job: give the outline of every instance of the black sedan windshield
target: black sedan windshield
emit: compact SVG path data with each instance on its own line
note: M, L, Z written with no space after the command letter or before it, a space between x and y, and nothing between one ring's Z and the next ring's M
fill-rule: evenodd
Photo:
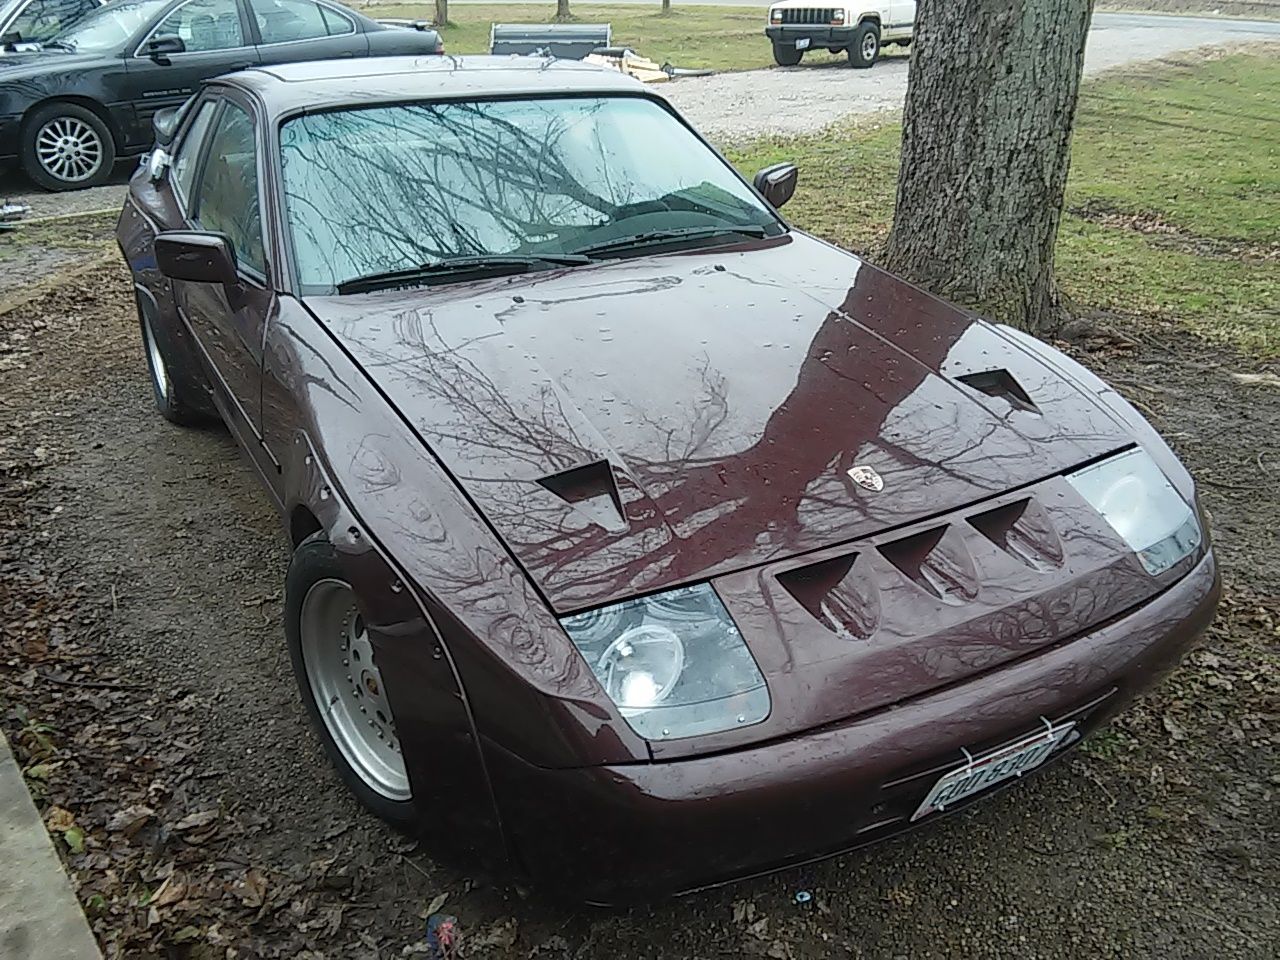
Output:
M561 98L410 104L305 115L287 122L280 133L286 212L303 292L330 291L345 281L462 258L506 256L554 257L605 250L620 256L631 240L675 235L696 243L733 240L735 228L749 235L784 232L781 223L724 162L658 103L639 97Z
M58 43L66 45L78 52L94 52L118 49L131 37L166 6L168 0L117 0L89 15L56 37Z

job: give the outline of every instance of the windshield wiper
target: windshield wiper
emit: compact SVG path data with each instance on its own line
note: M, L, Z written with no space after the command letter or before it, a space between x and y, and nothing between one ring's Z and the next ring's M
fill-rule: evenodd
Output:
M60 49L75 52L75 45L63 40L51 39L39 44L42 49Z
M340 295L373 291L417 284L425 284L517 274L548 266L577 266L590 263L592 258L581 254L548 254L534 255L503 254L454 257L407 269L374 273L347 279L335 287Z
M711 239L727 236L765 237L770 235L767 227L759 225L745 224L656 230L602 242L579 248L573 252L591 257L629 252L660 244L690 240Z

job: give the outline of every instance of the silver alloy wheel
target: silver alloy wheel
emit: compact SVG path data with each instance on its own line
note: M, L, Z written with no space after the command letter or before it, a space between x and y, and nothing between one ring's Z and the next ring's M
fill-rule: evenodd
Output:
M94 176L102 165L104 157L104 144L98 132L86 121L73 116L60 116L50 120L38 130L35 141L36 156L40 165L50 176L67 183L82 182Z
M373 649L350 586L339 579L327 578L312 584L303 600L300 615L300 645L306 675L318 709L328 731L347 763L370 789L392 801L410 800L411 792L385 688L373 658Z
M170 398L170 383L165 363L157 342L149 320L144 317L142 324L145 346L149 359L149 364L154 385L157 391L167 403Z
M870 61L875 57L878 47L878 40L874 32L868 32L864 37L861 47L862 59Z

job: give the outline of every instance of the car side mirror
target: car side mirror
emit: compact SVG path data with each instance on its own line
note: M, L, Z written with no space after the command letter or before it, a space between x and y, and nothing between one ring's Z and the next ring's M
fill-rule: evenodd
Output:
M753 184L757 190L773 208L781 208L793 196L798 180L798 168L792 163L780 163L760 170L754 177Z
M229 285L237 283L237 267L235 253L229 238L223 233L187 231L167 231L157 235L154 244L157 263L162 274L169 279L193 282Z
M22 42L22 37L20 31L11 31L0 36L0 47L8 48Z
M178 35L165 34L153 37L146 45L146 51L148 56L157 62L164 63L170 55L182 53L186 51L185 42Z
M166 147L172 143L179 123L179 108L167 108L156 112L153 116L152 121L153 131L156 144Z

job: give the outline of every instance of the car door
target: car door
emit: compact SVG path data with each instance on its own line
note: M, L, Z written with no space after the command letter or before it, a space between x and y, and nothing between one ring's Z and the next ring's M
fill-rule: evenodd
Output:
M337 58L368 55L368 42L366 35L358 30L356 23L350 16L333 7L310 0L247 0L253 28L257 33L258 53L263 63L280 63L294 61Z
M174 299L179 315L191 332L209 372L228 424L267 478L269 487L275 487L276 463L262 443L260 410L263 336L276 302L264 226L262 190L263 152L250 105L228 96L222 98L215 116L211 117L207 145L201 150L190 189L191 196L186 217L188 228L225 234L235 254L238 269L236 282L228 285L174 281ZM180 154L170 175L179 191L186 176Z
M159 110L180 105L192 96L204 79L258 64L259 59L249 32L240 0L182 0L162 15L151 30L146 33L126 64L129 75L130 96L137 116L137 126L140 131L149 131L152 117ZM174 35L183 41L183 52L154 56L148 54L148 45L154 38Z
M889 30L894 36L907 37L911 35L916 13L917 0L891 0L890 7L890 16L891 22Z

